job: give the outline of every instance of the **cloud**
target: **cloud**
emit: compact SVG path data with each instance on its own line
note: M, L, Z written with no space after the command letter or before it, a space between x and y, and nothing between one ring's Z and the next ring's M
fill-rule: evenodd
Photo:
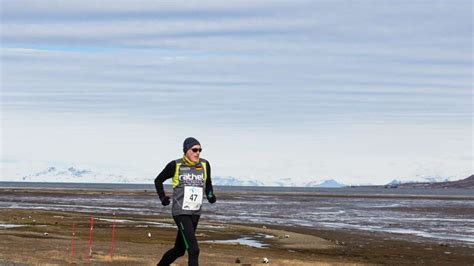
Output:
M49 127L72 126L74 131L66 130L65 135L74 135L75 121L97 120L91 127L91 135L78 137L78 150L92 138L102 141L100 131L112 132L107 126L139 124L142 131L162 132L161 137L186 137L188 125L198 123L191 129L208 137L209 145L228 146L223 136L233 136L235 146L247 141L254 154L248 160L243 149L238 153L236 166L217 158L223 175L259 176L271 172L273 176L292 174L283 167L272 171L272 162L252 166L253 161L268 157L294 165L299 176L309 176L313 159L301 162L298 155L309 147L326 147L311 155L321 161L318 165L321 175L353 177L375 176L386 167L398 175L408 176L419 173L406 165L419 162L436 172L446 173L468 168L466 162L453 160L446 164L446 172L432 167L443 154L459 154L469 157L460 144L438 150L429 147L436 142L423 143L423 136L438 128L447 128L453 134L463 132L472 121L472 3L468 1L442 2L411 1L396 3L377 1L350 2L342 1L241 1L232 3L220 1L167 2L147 1L71 1L63 2L7 1L2 6L1 56L2 64L2 121L22 120L25 125L6 123L2 127L12 143L21 144L20 135L28 139L33 132L39 132L44 137L52 134L45 124L29 130L28 124L51 118ZM397 124L397 141L381 137L371 152L362 150L379 134L389 132ZM383 153L403 146L409 154L424 148L432 152L406 159L402 152L394 156ZM275 155L259 142L270 146L280 140L293 144L284 147L288 155ZM134 131L120 126L118 131L129 132L99 150L105 153ZM346 154L345 145L356 162L345 162L347 170L340 170L340 161ZM59 148L42 155L58 159L64 151ZM411 140L413 126L427 126L426 130L416 131L416 141ZM14 146L8 145L8 149L20 161L26 149L14 153ZM32 149L44 150L38 139L33 138ZM472 145L466 132L462 136L464 146ZM133 137L152 140L154 135L147 133ZM339 131L353 132L355 137L339 135ZM327 142L311 142L312 138L328 138ZM357 143L338 141L342 138L354 138ZM81 152L83 157L70 157L72 161L87 157L86 152ZM378 167L370 169L370 161L378 162ZM241 172L238 165L244 165L250 170ZM436 133L437 141L449 139ZM220 149L218 153L225 159L225 151ZM143 126L148 124L160 125L155 128ZM127 150L140 153L129 145ZM126 163L129 158L115 158ZM146 155L140 155L138 160L145 160ZM165 144L152 142L158 147Z

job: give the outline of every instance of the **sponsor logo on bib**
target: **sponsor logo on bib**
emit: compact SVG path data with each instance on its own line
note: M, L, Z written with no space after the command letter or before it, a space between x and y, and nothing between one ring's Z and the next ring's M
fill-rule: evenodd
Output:
M204 181L204 175L202 174L187 173L185 174L179 175L179 180L182 181Z

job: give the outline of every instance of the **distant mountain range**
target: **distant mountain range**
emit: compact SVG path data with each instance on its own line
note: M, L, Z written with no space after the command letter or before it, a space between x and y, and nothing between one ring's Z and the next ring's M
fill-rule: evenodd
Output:
M321 182L319 181L314 181L306 183L305 187L312 187L331 188L335 188L346 187L347 185L340 183L333 179L328 179L330 180L325 180Z
M474 175L472 175L462 180L452 181L430 182L411 182L395 184L390 184L386 185L386 187L395 188L467 188L471 189L474 188Z
M88 169L79 169L72 166L68 168L59 168L52 166L41 171L21 177L11 181L44 182L69 182L92 183L139 183L144 184L149 183L153 183L155 176L146 176L134 177L106 172L95 171ZM275 180L261 179L246 179L229 176L212 176L213 185L230 186L267 186L290 187L310 187L333 188L338 188L348 186L333 179L319 180L308 180L300 181L299 179L283 178ZM468 188L474 188L474 175L462 180L454 181L450 181L446 178L440 177L422 177L422 182L412 181L405 181L395 180L384 186L388 188L441 188L445 187ZM357 185L352 184L352 186L374 186L369 184Z
M52 166L44 170L31 174L23 176L15 181L40 182L67 182L102 183L152 183L155 177L131 177L103 172L93 171L89 169L80 169L73 167L62 169ZM324 180L313 180L304 182L296 182L290 178L283 178L275 181L262 179L263 180L254 180L245 179L229 176L213 176L212 179L214 185L229 186L273 186L296 187L321 187L330 188L345 187L346 185L338 182L334 179Z
M229 176L229 177L214 176L213 175L212 180L213 185L230 186L262 186L266 185L264 183L260 181L250 180L241 180L237 178Z
M288 187L320 187L331 188L346 187L347 185L338 182L332 179L328 180L316 181L305 182L299 183L295 182L292 178L285 178L275 181L269 181L265 180L261 181L249 180L244 180L234 177L226 177L214 176L212 180L213 180L213 184L217 185L234 186L265 186Z
M388 186L392 185L394 186L399 185L403 183L429 183L442 182L446 182L450 181L449 179L445 177L435 176L429 176L427 177L419 177L419 180L414 180L404 181L395 179L386 185Z
M55 167L50 167L42 171L32 174L21 177L21 181L38 182L72 182L95 183L132 183L130 179L122 175L116 175L108 173L95 172L90 170L82 170L72 167L62 170Z

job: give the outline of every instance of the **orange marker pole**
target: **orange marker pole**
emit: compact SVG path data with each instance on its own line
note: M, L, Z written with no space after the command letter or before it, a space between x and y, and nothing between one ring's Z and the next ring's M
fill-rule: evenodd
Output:
M114 216L112 227L112 239L109 255L111 259L113 256L113 254L115 246L115 232L116 222L115 213L113 213L113 218Z
M90 222L90 233L89 246L88 255L89 261L92 255L92 243L93 231L93 227L94 219L91 215Z
M75 230L75 225L73 222L72 227L72 235L71 250L72 253L71 254L72 259L74 259L74 246Z

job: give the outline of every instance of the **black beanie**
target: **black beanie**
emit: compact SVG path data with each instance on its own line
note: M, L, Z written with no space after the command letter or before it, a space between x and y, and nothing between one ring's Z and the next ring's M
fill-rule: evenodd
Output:
M199 141L196 139L192 137L189 137L185 139L183 145L183 152L185 153L192 147L196 145L200 145Z

